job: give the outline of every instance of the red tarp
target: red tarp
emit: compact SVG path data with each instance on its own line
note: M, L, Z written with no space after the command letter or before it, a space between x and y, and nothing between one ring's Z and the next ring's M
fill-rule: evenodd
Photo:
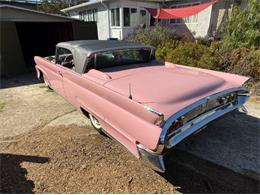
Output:
M193 6L186 7L180 8L159 8L161 9L146 8L151 15L153 17L157 19L168 19L183 18L191 16L196 14L207 8L212 5L218 2L220 0L213 0L215 1L211 1L211 2Z

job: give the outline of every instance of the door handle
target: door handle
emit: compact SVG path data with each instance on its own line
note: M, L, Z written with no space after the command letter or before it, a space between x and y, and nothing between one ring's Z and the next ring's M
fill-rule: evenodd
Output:
M63 77L63 75L60 70L59 72L58 70L58 74L62 77Z

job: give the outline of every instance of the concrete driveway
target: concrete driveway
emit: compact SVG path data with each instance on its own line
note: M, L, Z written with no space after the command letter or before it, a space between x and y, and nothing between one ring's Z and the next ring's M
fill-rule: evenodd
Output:
M90 124L87 118L75 109L75 108L56 93L48 88L46 88L44 84L37 81L34 77L36 75L25 75L9 80L2 80L2 87L0 95L0 105L2 105L0 111L0 137L6 137L18 135L22 133L28 132L38 128L51 125L53 126L61 124L68 125L73 124L77 125L81 127Z
M260 97L253 97L247 105L249 109L249 114L247 115L235 112L220 119L212 123L203 131L177 146L178 149L189 153L198 157L222 166L249 177L260 181ZM40 128L47 126L72 125L76 125L82 127L89 125L88 119L79 112L60 96L47 88L41 83L37 83L33 76L29 75L20 77L13 80L2 80L0 92L0 137L9 137L25 133ZM97 133L93 131L92 133Z

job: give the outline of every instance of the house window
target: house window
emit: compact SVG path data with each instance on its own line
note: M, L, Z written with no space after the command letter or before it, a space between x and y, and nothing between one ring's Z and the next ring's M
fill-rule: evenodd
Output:
M131 14L133 14L137 13L137 9L135 8L131 8Z
M89 10L79 11L79 16L81 20L88 21L93 21L97 22L97 9L87 9Z
M174 19L170 19L170 23L173 24L179 24L188 23L186 24L193 23L197 23L198 21L198 14L196 14L194 15L189 17L181 18ZM201 3L193 3L191 4L184 4L172 6L172 8L180 8L184 7L191 6L199 5Z
M146 24L146 10L140 10L140 24L145 26Z
M123 8L124 26L126 27L130 26L131 19L130 12L130 8Z
M111 25L114 26L120 26L120 9L118 8L114 8L112 9L111 10Z

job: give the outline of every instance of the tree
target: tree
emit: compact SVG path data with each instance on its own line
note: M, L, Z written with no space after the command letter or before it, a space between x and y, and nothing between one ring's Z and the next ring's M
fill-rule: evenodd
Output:
M38 4L38 9L48 13L62 14L65 15L64 13L59 10L61 10L70 6L74 6L75 5L80 4L87 1L88 0L43 0L39 6Z
M232 10L232 11L231 15L224 26L223 46L225 49L229 49L245 47L250 48L256 48L256 49L260 47L260 1L258 0L248 0L248 5L247 9L241 10L241 8L240 7L236 5Z

